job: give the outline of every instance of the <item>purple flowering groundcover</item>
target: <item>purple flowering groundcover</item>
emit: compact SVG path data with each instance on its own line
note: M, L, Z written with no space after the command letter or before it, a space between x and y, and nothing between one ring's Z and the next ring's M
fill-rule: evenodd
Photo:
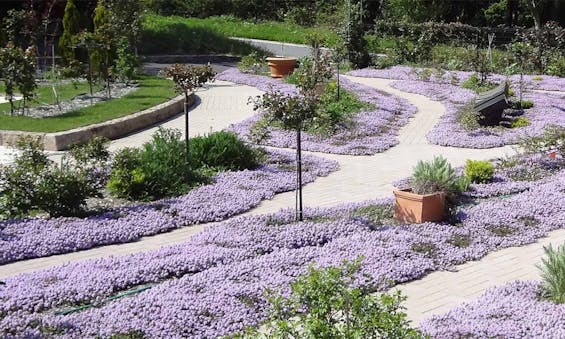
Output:
M426 70L430 71L427 81L435 83L451 84L453 83L457 84L465 81L476 72L464 71L447 71L404 66L399 65L384 69L374 69L368 68L350 71L347 75L372 78L371 77L392 79L399 80L424 80L422 76ZM531 90L563 91L565 87L565 78L543 75L523 75L523 83L525 88ZM507 79L506 75L496 74L489 74L488 80L495 83L500 83ZM520 81L520 76L516 74L508 77L508 80L517 88Z
M549 231L565 226L565 171L560 160L539 159L547 170L544 176L534 181L512 181L513 169L499 169L492 184L473 185L469 195L474 202L460 206L458 223L429 223L410 225L393 224L390 220L392 200L388 199L349 204L323 209L307 209L305 222L293 222L293 212L288 210L268 215L249 215L231 219L207 228L184 243L144 253L81 262L8 278L0 288L0 334L4 336L47 336L53 333L67 337L109 336L119 333L140 333L149 337L182 337L209 338L232 334L265 320L267 312L264 289L277 289L287 293L289 284L305 271L313 261L318 266L332 266L363 256L363 262L357 283L375 291L421 277L427 273L471 260L477 260L492 250L531 243Z
M565 116L563 112L563 102L565 95L558 93L544 93L533 91L531 89L562 90L565 85L565 79L561 78L544 76L539 80L534 80L541 78L534 76L525 76L525 91L523 99L534 101L534 107L524 111L524 116L529 120L530 124L522 128L482 127L473 131L465 131L458 121L458 115L461 108L473 100L477 96L474 92L452 84L452 79L465 80L473 73L456 71L441 73L436 76L432 75L428 81L421 81L412 68L405 66L395 66L388 69L380 70L368 69L357 70L347 73L353 76L366 77L380 77L401 80L390 84L396 89L407 92L420 94L443 103L446 108L446 112L428 134L427 138L429 142L437 145L470 148L488 148L504 146L518 143L521 138L541 134L544 128L550 124L565 126ZM506 77L495 74L490 76L489 80L498 83L504 81ZM513 88L518 88L519 76L510 77Z
M368 86L342 79L340 83L342 87L356 95L359 100L372 105L376 108L358 112L353 118L352 127L340 127L337 132L327 138L303 132L302 145L303 150L353 155L370 155L384 151L398 144L397 136L399 129L407 123L409 118L416 113L416 108L404 99L397 96L379 91ZM252 86L266 92L277 91L287 94L294 95L298 93L296 87L268 77L243 73L233 67L217 75L216 79ZM295 148L296 138L294 131L287 131L272 127L268 127L270 137L262 143L266 145L276 147ZM248 119L232 126L230 130L236 133L242 138L249 141L249 133L252 127L262 117L260 113Z
M473 131L467 131L463 129L458 121L458 115L461 108L475 98L476 94L472 91L448 84L442 84L420 81L397 81L390 85L395 88L403 91L420 94L441 102L446 106L446 111L439 121L427 135L428 141L434 144L445 146L476 148L487 148L496 147L518 143L521 138L542 134L545 127L549 125L558 125L565 126L565 117L563 110L564 95L531 91L524 94L524 100L530 100L534 102L534 107L524 110L524 115L529 121L529 125L521 128L487 127L482 127Z
M420 329L433 338L512 338L518 339L525 338L565 338L565 304L556 304L550 301L540 300L540 283L532 281L516 281L500 287L490 289L475 301L463 304L443 315L434 316L426 320L421 324Z
M212 184L201 186L180 197L165 199L152 203L127 206L89 218L35 218L4 221L0 223L0 264L26 259L70 252L92 248L97 246L134 241L144 236L152 235L188 225L217 221L242 213L258 205L262 200L271 198L277 193L291 190L296 187L293 152L269 150L267 163L256 169L232 172L223 172L216 175ZM337 169L337 162L306 154L304 158L303 177L304 183L313 182L317 176L325 176Z

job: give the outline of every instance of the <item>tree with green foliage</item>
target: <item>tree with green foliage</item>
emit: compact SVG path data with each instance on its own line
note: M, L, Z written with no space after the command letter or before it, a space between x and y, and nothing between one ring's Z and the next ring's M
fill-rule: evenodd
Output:
M291 292L289 297L268 290L269 318L267 322L261 329L262 334L256 329L251 329L239 337L250 338L268 337L273 338L342 338L346 339L363 338L424 338L421 334L410 326L401 304L406 299L398 291L394 294L380 293L376 295L369 294L366 288L355 286L356 275L360 272L361 258L353 262L345 262L339 267L316 268L310 266L306 275L300 277L292 283L290 288Z
M0 48L0 77L4 80L6 96L10 104L10 111L13 116L15 109L14 103L15 91L17 88L23 97L23 105L22 109L25 114L26 102L33 97L37 86L35 76L36 62L35 47L28 47L25 51L21 48L16 46L11 42L4 48Z
M63 20L63 32L59 40L59 47L60 55L68 62L76 59L73 40L74 36L79 33L80 29L80 13L75 5L73 0L67 0L64 13Z
M181 64L174 64L169 68L164 69L164 75L171 78L175 84L175 89L179 94L184 95L185 99L184 105L185 125L185 144L187 160L188 163L189 149L189 129L188 108L189 104L188 95L196 88L201 87L208 81L213 79L215 75L215 72L210 65L201 66L197 66Z
M340 33L343 39L347 52L348 59L354 68L364 68L368 66L370 60L367 47L367 42L365 39L365 34L368 28L366 22L366 11L362 0L348 0L347 19Z
M94 12L93 25L94 23L94 34L105 35L105 34L109 27L109 23L110 17L109 12L106 7L104 0L99 0ZM94 48L90 54L90 60L92 67L93 72L97 73L101 73L105 64L107 66L110 58L109 54L112 51L102 48Z
M257 97L253 100L254 106L254 110L265 110L265 124L269 125L273 122L279 122L285 129L296 131L297 181L297 185L298 195L297 196L296 221L303 221L302 186L302 170L301 133L305 128L305 124L313 121L317 114L321 99L321 94L317 90L318 85L331 78L333 74L329 63L329 59L321 55L314 54L312 61L303 62L300 68L294 72L297 80L297 86L299 90L299 94L284 94L280 92L269 92Z
M37 35L37 21L34 15L34 12L28 9L18 10L11 9L5 14L7 14L1 21L0 42L3 47L6 43L11 42L16 46L25 49L30 46L36 45Z

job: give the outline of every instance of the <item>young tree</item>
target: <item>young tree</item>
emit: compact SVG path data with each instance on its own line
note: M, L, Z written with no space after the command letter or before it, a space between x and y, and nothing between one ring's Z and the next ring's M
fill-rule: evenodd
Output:
M75 5L73 0L67 0L64 13L63 20L63 32L59 40L59 46L60 54L67 62L76 59L75 55L73 39L74 36L79 33L80 27L79 23L80 17L80 13Z
M312 121L316 116L320 102L320 95L317 90L317 85L332 77L331 67L329 65L329 60L323 55L314 55L314 60L302 63L301 67L295 72L298 84L299 94L285 94L278 92L267 93L254 99L254 110L265 110L267 121L278 121L286 129L296 131L297 182L298 193L297 197L296 220L303 221L302 185L301 133L307 123Z
M534 20L534 26L536 30L537 30L541 29L542 25L541 20L541 14L543 6L546 1L547 0L525 0L526 3L531 13Z
M4 78L6 96L10 104L10 111L12 116L14 113L14 104L15 90L18 89L23 98L23 112L25 112L26 103L34 94L37 84L35 78L35 47L28 47L25 51L21 48L16 46L11 42L4 48L0 48L0 77Z
M401 295L399 291L391 294L383 293L376 295L368 293L367 288L356 286L355 282L360 274L361 258L353 262L345 262L339 267L316 268L310 265L306 274L290 284L290 295L284 295L268 290L267 299L269 306L269 317L267 322L261 327L261 336L257 329L250 329L244 338L257 338L261 337L282 338L400 338L408 339L423 338L417 329L412 329L401 304L406 298Z
M164 69L163 74L168 77L171 77L175 85L175 90L180 94L185 96L184 108L185 120L185 132L186 152L187 158L189 155L189 138L188 99L188 95L196 88L201 87L208 81L214 79L215 73L211 66L207 65L203 66L198 66L182 64L174 64L169 68Z
M370 60L367 47L367 43L364 37L367 28L365 24L365 16L366 12L362 0L348 0L348 16L345 24L340 33L343 38L349 60L355 68L363 68L368 66Z
M94 12L93 25L94 23L94 33L100 35L104 35L109 29L109 21L110 17L109 12L106 7L104 0L99 0ZM93 70L93 72L98 73L102 72L103 63L107 65L110 58L109 53L106 49L96 48L92 50L90 56L90 60Z

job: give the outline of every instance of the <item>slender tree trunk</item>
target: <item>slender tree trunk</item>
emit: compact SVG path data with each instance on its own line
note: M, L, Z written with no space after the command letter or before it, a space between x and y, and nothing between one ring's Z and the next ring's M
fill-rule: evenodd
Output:
M298 193L297 200L296 221L303 221L303 214L302 191L302 170L301 147L301 130L300 126L297 130L297 151L296 149L297 155L297 185Z
M507 0L506 7L505 18L505 22L506 26L513 26L514 22L514 20L513 20L516 7L516 0Z
M190 158L189 149L189 127L188 106L188 93L189 92L185 91L184 111L185 119L185 142L186 162L188 163Z
M541 6L544 1L545 0L528 0L526 1L528 8L529 8L531 13L534 20L534 26L536 30L542 29L541 28L541 18L540 14L541 10Z

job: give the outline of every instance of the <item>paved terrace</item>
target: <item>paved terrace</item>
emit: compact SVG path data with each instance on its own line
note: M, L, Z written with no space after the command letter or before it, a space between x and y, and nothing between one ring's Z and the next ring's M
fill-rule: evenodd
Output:
M382 153L371 156L352 156L315 153L317 155L336 160L341 169L304 187L304 200L306 207L329 206L346 202L361 201L378 197L391 196L392 182L409 175L416 162L421 159L432 159L435 155L442 154L455 166L463 165L466 159L489 159L513 154L514 150L510 147L476 150L430 145L424 137L446 110L442 104L420 95L402 92L388 86L392 80L348 77L349 79L405 98L418 108L418 112L400 132L400 144ZM446 311L462 302L472 300L487 288L517 279L535 279L539 277L535 267L543 253L543 246L552 243L556 245L565 242L565 230L558 230L537 242L523 247L508 248L488 255L481 260L461 265L448 272L434 272L421 279L398 286L408 298L406 303L409 319L417 323L423 318ZM190 135L193 136L220 130L253 114L252 107L247 104L248 98L262 93L255 88L218 81L197 92L199 100L190 113ZM21 261L0 266L0 278L82 260L141 252L185 241L193 234L210 224L200 224L145 238L133 243L105 246L79 252ZM256 208L248 212L253 214L274 212L281 208L294 208L294 191L276 195L272 200L265 200ZM157 126L112 142L110 146L111 151L128 146L138 146L149 139ZM182 115L161 124L162 127L184 129L184 118Z

